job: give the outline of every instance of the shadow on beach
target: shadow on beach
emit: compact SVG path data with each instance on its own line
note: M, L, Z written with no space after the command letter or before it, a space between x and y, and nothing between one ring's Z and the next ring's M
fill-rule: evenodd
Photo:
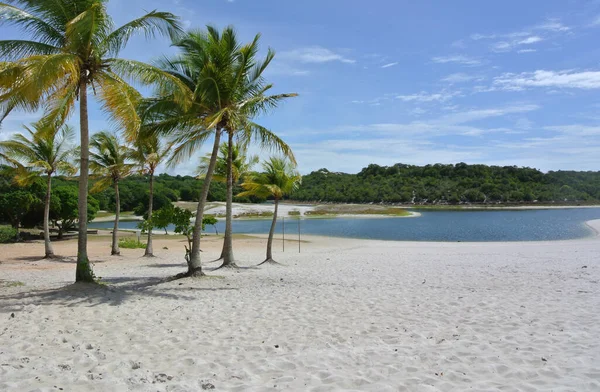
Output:
M26 305L56 305L68 307L75 307L80 306L93 307L101 305L118 306L139 297L147 297L172 300L199 300L196 296L188 295L184 292L199 291L230 291L239 289L231 287L157 287L161 284L171 282L174 278L157 278L141 277L137 278L123 277L103 278L101 283L76 283L53 289L24 291L6 295L0 295L0 302L9 302L0 306L0 313L8 313L21 311Z

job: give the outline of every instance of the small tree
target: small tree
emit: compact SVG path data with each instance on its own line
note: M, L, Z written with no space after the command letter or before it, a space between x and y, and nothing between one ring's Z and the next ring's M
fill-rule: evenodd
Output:
M52 190L52 176L58 173L74 174L75 170L71 163L73 151L68 144L74 135L73 129L67 126L61 128L44 127L39 123L32 129L25 127L26 135L20 134L15 135L11 140L0 142L0 150L3 150L6 156L20 163L17 167L15 179L16 183L23 186L30 184L37 178L46 176L46 191L44 201L44 213L43 218L45 257L50 259L54 254L50 240L49 219Z
M54 192L53 197L57 201L52 203L53 208L50 211L50 216L54 226L58 227L58 239L62 239L65 232L75 229L78 217L78 191L75 187L64 186L62 187L57 187ZM99 202L91 196L88 196L87 221L89 222L93 220L99 210Z
M279 158L273 157L262 165L265 172L249 176L241 186L247 191L240 193L240 196L246 196L255 195L265 197L273 197L275 204L273 219L268 238L266 259L260 264L269 263L276 263L272 256L272 245L278 212L278 201L298 188L301 182L301 176L295 169L295 165L285 158Z
M120 180L132 174L135 165L129 161L134 153L132 149L122 144L117 135L106 132L100 132L94 135L90 144L92 150L90 153L90 168L93 174L99 178L92 188L91 193L100 192L112 185L115 191L115 218L112 239L112 246L111 255L119 255L120 253L118 242L118 228L120 212L119 185Z
M40 200L30 193L25 191L18 190L0 195L0 210L3 216L7 218L13 228L18 230L21 225L21 221L30 208L42 201Z

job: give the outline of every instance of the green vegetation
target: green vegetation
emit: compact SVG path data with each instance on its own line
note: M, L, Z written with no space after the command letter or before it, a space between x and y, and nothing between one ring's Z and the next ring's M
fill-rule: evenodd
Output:
M357 174L333 173L323 168L303 177L303 186L289 197L294 200L310 202L356 203L406 203L442 205L453 205L471 203L487 204L530 203L594 203L600 201L600 172L583 172L561 171L545 173L535 169L510 166L501 167L460 163L455 165L446 165L440 164L421 166L398 164L389 167L374 165L370 165Z
M131 249L145 249L146 247L146 243L144 243L133 237L124 237L119 239L119 246L120 248Z
M5 243L12 243L17 241L18 239L18 230L11 227L1 226L0 227L0 244Z
M299 216L301 215L300 211L294 210L290 211L288 213L289 216Z
M402 216L411 216L410 212L404 209L395 207L380 206L348 205L341 204L335 205L320 206L310 211L308 211L304 214L311 217L320 216L326 216L346 214L355 215L384 215L401 217Z

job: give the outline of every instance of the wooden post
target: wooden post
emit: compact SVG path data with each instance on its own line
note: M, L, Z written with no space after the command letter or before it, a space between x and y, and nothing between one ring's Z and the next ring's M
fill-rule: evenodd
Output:
M298 245L299 253L301 253L301 239L300 222L300 217L298 220Z

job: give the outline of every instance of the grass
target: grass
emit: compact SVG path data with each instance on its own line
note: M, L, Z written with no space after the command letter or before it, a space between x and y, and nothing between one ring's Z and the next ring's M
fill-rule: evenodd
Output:
M146 243L137 240L137 238L130 237L126 237L124 238L120 238L119 241L119 247L126 249L145 249L146 247Z
M0 280L0 287L5 287L3 288L10 287L19 287L24 286L26 285L22 282L18 281L14 281Z
M275 212L269 211L265 211L263 212L251 212L241 213L233 216L233 218L256 219L259 218L266 218L273 217L274 213Z
M412 214L405 209L397 207L378 206L370 205L367 206L363 205L329 205L327 206L320 206L311 211L308 211L304 214L313 217L333 216L345 214L354 215L378 215L395 216L399 217L404 216L409 216Z

